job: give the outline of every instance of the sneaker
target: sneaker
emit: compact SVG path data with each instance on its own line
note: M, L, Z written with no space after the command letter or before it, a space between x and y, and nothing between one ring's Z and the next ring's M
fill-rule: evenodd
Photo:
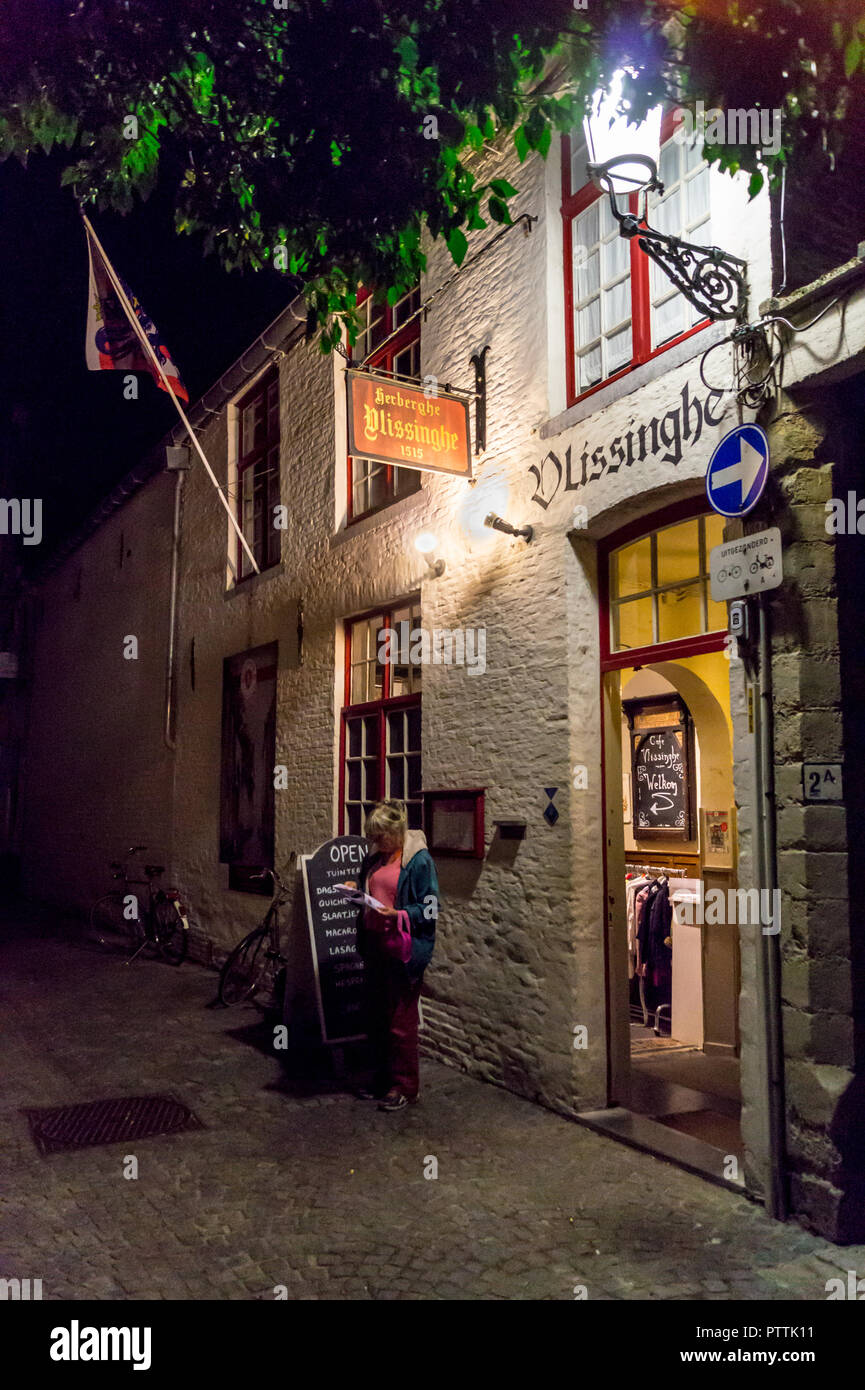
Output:
M401 1093L397 1092L395 1093L390 1093L379 1102L379 1110L390 1112L400 1110L415 1102Z

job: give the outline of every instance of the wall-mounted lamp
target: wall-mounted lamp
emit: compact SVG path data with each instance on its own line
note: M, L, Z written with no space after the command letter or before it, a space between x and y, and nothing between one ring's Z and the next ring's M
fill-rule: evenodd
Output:
M616 73L609 92L600 100L597 111L585 121L586 140L593 159L587 165L587 173L596 187L608 195L611 212L618 223L621 237L634 239L700 313L714 320L744 318L747 305L746 261L716 247L702 246L650 228L645 220L649 192L665 192L656 167L660 154L661 107L654 108L640 125L630 124L619 111L624 73ZM636 209L631 204L631 194L636 194Z
M423 555L430 570L430 577L439 577L445 572L445 561L440 558L433 560L431 556L438 546L438 540L434 532L422 531L416 537L414 543L415 549Z
M528 544L533 539L533 526L527 525L518 529L493 512L489 512L484 521L484 525L508 535L524 538Z

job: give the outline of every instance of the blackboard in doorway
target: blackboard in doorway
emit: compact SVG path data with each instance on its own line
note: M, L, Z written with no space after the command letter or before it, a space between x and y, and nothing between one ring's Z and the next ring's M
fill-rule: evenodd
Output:
M356 927L358 907L341 899L334 891L336 885L351 879L357 881L361 863L367 851L367 841L360 835L343 835L326 842L314 854L301 857L319 1014L323 1043L334 1044L358 1040L365 1037L363 1017L364 993L364 963L357 951Z
M692 837L693 775L693 726L687 706L676 696L654 696L622 702L630 729L633 820L633 835L636 840L653 839L688 842Z

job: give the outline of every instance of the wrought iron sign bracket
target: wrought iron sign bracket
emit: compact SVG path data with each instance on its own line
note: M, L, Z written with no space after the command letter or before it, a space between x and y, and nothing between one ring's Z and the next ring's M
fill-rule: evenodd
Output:
M744 318L747 304L747 262L715 246L707 247L659 232L639 222L633 215L625 215L620 218L620 234L627 239L636 238L639 245L697 310L713 320L734 319L741 322Z
M747 261L715 246L703 246L651 228L645 221L648 196L653 191L663 196L664 188L654 160L646 155L635 154L616 157L600 164L587 163L587 172L595 186L607 194L612 214L618 223L621 236L629 240L636 239L639 246L661 269L672 283L700 313L714 320L734 319L741 324L745 321L747 306ZM638 216L618 208L615 178L633 185L638 195ZM642 181L633 175L633 166L641 166L647 171ZM623 166L631 166L626 174Z
M470 364L474 367L475 377L475 444L474 451L475 455L481 455L486 449L486 354L490 351L488 344L480 352L473 355L470 359Z

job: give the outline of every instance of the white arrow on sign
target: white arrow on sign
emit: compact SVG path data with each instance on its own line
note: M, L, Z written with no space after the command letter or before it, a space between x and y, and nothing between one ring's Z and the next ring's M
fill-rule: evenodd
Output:
M711 478L711 486L713 490L725 487L739 481L741 485L741 503L747 499L764 463L764 455L756 449L743 437L740 441L740 456L738 462L714 472Z
M655 813L661 810L671 809L673 805L672 799L664 794L655 794L654 800L650 810ZM660 804L666 801L666 805Z

